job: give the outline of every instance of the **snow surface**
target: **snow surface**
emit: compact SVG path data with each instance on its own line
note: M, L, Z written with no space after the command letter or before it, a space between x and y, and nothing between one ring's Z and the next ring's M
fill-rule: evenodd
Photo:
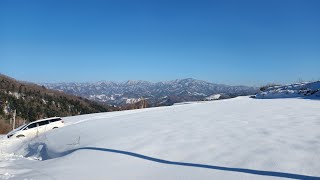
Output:
M232 99L206 102L198 102L167 107L94 114L62 118L67 122L65 127L51 131L34 139L0 139L0 179L140 179L162 180L167 179L276 179L286 178L297 179L320 178L320 101L304 99L252 99L248 97L240 97Z

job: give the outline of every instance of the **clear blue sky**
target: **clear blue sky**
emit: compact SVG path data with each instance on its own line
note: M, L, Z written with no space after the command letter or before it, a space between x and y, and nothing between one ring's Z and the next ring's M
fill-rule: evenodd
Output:
M320 0L223 0L195 1L155 0L98 0L0 0L0 72L18 79L36 82L50 82L73 81L80 82L106 80L124 81L129 79L157 81L189 77L219 83L232 84L259 85L269 82L289 83L299 79L310 80L316 80L320 78Z

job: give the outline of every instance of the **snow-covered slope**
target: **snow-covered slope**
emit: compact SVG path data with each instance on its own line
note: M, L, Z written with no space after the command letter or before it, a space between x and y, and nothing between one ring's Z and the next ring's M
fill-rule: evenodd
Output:
M294 97L311 98L320 98L320 81L315 81L317 82L312 82L298 83L289 85L279 86L272 86L267 88L261 92L256 95L256 98L266 99L277 98L290 98Z
M320 101L303 99L253 99L246 97L217 101L189 103L166 107L85 115L65 118L66 126L31 140L0 141L0 179L123 179L150 179L154 180L171 179L276 179L287 178L295 179L320 178L320 110ZM43 161L35 160L43 158Z

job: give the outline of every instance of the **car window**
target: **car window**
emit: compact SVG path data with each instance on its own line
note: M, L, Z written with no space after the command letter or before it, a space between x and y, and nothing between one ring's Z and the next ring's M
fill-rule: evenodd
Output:
M37 124L35 123L33 123L29 125L25 128L25 130L37 127Z
M27 126L26 124L23 125L17 128L17 130L21 130Z
M62 120L59 118L57 119L52 119L51 118L50 123Z
M38 122L39 126L41 126L49 124L49 121L48 120L44 121Z

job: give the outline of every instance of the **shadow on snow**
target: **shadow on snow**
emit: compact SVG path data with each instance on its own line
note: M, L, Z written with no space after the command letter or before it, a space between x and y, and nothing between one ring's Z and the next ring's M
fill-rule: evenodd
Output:
M74 152L80 150L90 150L108 152L126 155L138 158L155 162L165 164L190 167L203 168L217 170L235 172L245 173L249 174L277 177L295 179L320 179L320 177L303 175L297 174L288 173L280 172L266 171L249 169L237 168L226 167L210 165L203 164L199 164L183 162L178 162L165 160L147 156L131 152L119 150L110 149L93 147L84 147L72 150L63 153L63 155L66 155Z

